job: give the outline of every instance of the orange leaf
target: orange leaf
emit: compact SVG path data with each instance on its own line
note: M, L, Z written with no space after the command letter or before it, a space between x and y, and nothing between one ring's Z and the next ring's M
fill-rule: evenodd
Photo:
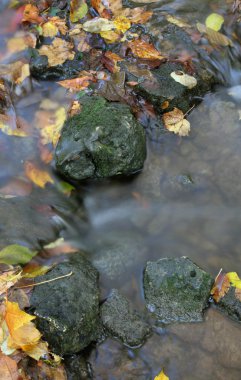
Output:
M120 71L120 67L116 64L119 62L123 61L123 58L122 58L118 55L110 51L106 51L102 60L104 65L111 73L115 73Z
M80 76L77 78L66 80L60 81L56 83L60 84L63 88L64 87L70 90L71 91L79 91L84 89L88 87L90 83L91 80L94 80L94 75L85 71L83 71L82 74L80 72Z
M146 42L140 39L136 39L138 40L134 40L128 43L128 46L131 50L134 56L144 59L157 59L161 60L165 58L160 54L160 53L153 45Z
M6 301L6 309L5 320L7 324L10 334L13 335L15 331L21 327L25 324L29 323L31 321L37 317L30 315L26 313L20 309L17 303L13 302Z
M33 183L42 188L44 188L46 184L47 183L54 183L54 181L48 172L42 170L36 167L35 165L28 161L26 161L25 164L25 173L26 177L32 181Z
M7 356L1 353L0 354L0 379L5 380L19 380L20 378L20 374L18 371L17 363L14 360Z
M227 274L223 273L220 271L215 280L214 286L213 287L211 291L211 294L213 298L216 302L219 302L222 297L227 293L231 285L229 280L227 276Z
M42 22L43 20L43 18L39 16L39 10L36 6L29 4L27 4L24 9L22 22L27 22L25 21L32 23L36 23L38 24Z
M8 338L7 343L9 348L17 349L21 348L24 351L31 352L38 343L41 337L40 333L32 322L29 322L24 324L20 327L13 331ZM25 313L28 317L33 317L26 313Z

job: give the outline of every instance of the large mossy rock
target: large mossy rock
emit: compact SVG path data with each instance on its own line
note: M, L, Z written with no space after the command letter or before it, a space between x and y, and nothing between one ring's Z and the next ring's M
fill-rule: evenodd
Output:
M138 313L132 309L129 302L127 298L120 294L118 290L113 289L110 295L104 303L101 308L101 316L103 324L107 331L111 336L119 339L125 344L132 347L139 346L143 343L145 339L150 333L150 328L146 322L142 320Z
M98 273L96 270L86 258L79 253L72 254L68 261L59 264L44 276L38 277L38 282L45 281L72 273L70 276L41 285L34 288L30 303L35 315L37 316L37 324L39 329L54 351L55 352L62 355L75 353L83 349L97 338L99 323L99 304Z
M56 166L60 173L69 178L75 180L81 180L91 178L96 178L111 177L117 175L128 175L137 172L142 169L146 155L145 133L142 127L135 119L127 105L116 103L109 103L104 98L98 97L93 97L82 100L82 109L80 113L71 117L65 122L60 139L56 148Z
M155 262L148 262L145 269L144 276L144 287L145 299L147 304L148 310L156 316L159 322L167 323L176 322L197 322L203 320L203 311L207 307L211 289L213 282L213 278L207 273L201 269L189 259L185 256L180 258L167 258L161 259Z

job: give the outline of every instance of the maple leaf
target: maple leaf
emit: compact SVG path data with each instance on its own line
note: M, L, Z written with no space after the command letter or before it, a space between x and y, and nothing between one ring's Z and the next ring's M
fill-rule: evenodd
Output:
M152 60L153 59L163 60L164 58L156 48L151 44L144 41L140 39L136 39L128 43L128 46L131 50L133 55L139 58Z
M190 130L190 124L185 118L184 120L184 115L182 111L175 107L172 111L163 114L163 121L165 126L169 131L179 135L180 136L186 136L189 134Z
M2 353L0 353L0 379L5 380L20 380L20 373L18 370L17 364L16 361L11 358L7 356Z
M25 164L25 173L26 177L32 181L33 183L42 188L44 188L47 183L54 183L54 181L53 179L48 172L45 171L40 169L37 167L32 163L28 161L26 161Z
M164 371L163 370L153 379L156 380L169 380L169 377L165 375Z
M48 66L51 67L63 64L66 60L73 60L75 54L73 50L73 44L64 40L60 38L56 37L53 41L51 45L43 45L39 50L39 54L47 56L48 60Z

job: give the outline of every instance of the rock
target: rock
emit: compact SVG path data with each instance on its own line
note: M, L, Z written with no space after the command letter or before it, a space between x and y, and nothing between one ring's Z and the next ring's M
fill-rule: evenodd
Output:
M202 270L187 257L179 258L167 258L161 259L155 262L148 262L145 269L144 276L144 288L145 298L149 311L157 317L159 322L167 323L176 322L197 322L203 320L203 311L208 305L208 301L213 281L212 277L207 273Z
M69 257L68 261L59 264L45 275L38 278L37 282L44 281L68 274L72 272L72 275L58 280L35 287L30 301L31 307L37 317L37 326L54 351L60 355L76 353L84 348L97 338L99 322L99 304L98 275L97 271L86 258L79 253L75 253Z
M143 129L131 113L128 106L120 103L108 103L104 98L98 97L91 97L83 100L81 113L73 116L66 121L59 141L55 151L56 162L56 166L60 173L70 179L81 180L91 178L96 178L111 177L117 175L127 175L135 173L142 169L146 155L145 134Z
M107 331L111 336L119 339L125 344L132 347L140 346L144 341L146 337L150 334L150 329L147 323L143 321L136 311L132 310L129 302L127 298L121 295L117 289L113 289L110 295L104 303L101 308L101 316L103 324Z
M37 79L44 80L63 80L73 78L77 76L79 72L83 69L83 64L78 58L78 53L73 60L66 60L62 65L58 65L50 67L48 67L48 60L47 56L43 55L39 55L37 51L34 51L30 61L30 69L31 75Z
M236 288L234 287L230 287L229 291L221 298L217 305L220 310L233 319L239 322L241 322L241 300L236 297L235 292Z
M92 373L92 371L89 363L87 362L86 362L85 358L79 355L71 355L73 356L66 357L64 361L65 367L67 374L67 379L70 380L89 380L93 378Z

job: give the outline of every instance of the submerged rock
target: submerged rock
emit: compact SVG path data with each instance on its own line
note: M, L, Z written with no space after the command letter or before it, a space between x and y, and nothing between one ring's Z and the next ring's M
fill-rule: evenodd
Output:
M88 260L79 253L75 253L69 257L68 261L59 264L45 275L38 278L38 282L48 280L71 273L73 274L66 277L55 281L44 284L34 288L30 303L37 318L37 324L39 329L54 351L60 355L75 353L81 350L97 339L99 323L99 306L98 273Z
M98 97L94 97L83 100L81 113L69 118L65 123L62 133L55 152L56 164L58 171L69 179L80 180L91 178L98 178L109 177L117 175L127 175L132 174L142 169L146 155L145 134L143 129L131 113L128 106L120 103L109 103L104 98Z
M68 380L89 380L93 379L91 367L89 363L85 360L85 358L80 355L73 355L65 358L64 363L67 374L67 376Z
M241 322L241 301L235 294L236 288L234 287L230 287L229 291L220 299L217 305L219 309L231 318L239 322Z
M185 256L180 258L167 258L161 259L155 262L148 262L145 269L144 276L144 288L145 298L149 311L157 317L159 321L164 323L179 322L197 322L203 320L203 311L208 305L208 301L213 281L212 277L207 273L201 269L189 259Z
M101 308L101 315L103 324L109 334L113 337L120 339L123 343L133 347L139 346L143 343L145 339L150 333L150 328L147 323L143 321L136 311L132 310L129 302L126 297L121 295L117 289L113 289L110 295L104 303Z

